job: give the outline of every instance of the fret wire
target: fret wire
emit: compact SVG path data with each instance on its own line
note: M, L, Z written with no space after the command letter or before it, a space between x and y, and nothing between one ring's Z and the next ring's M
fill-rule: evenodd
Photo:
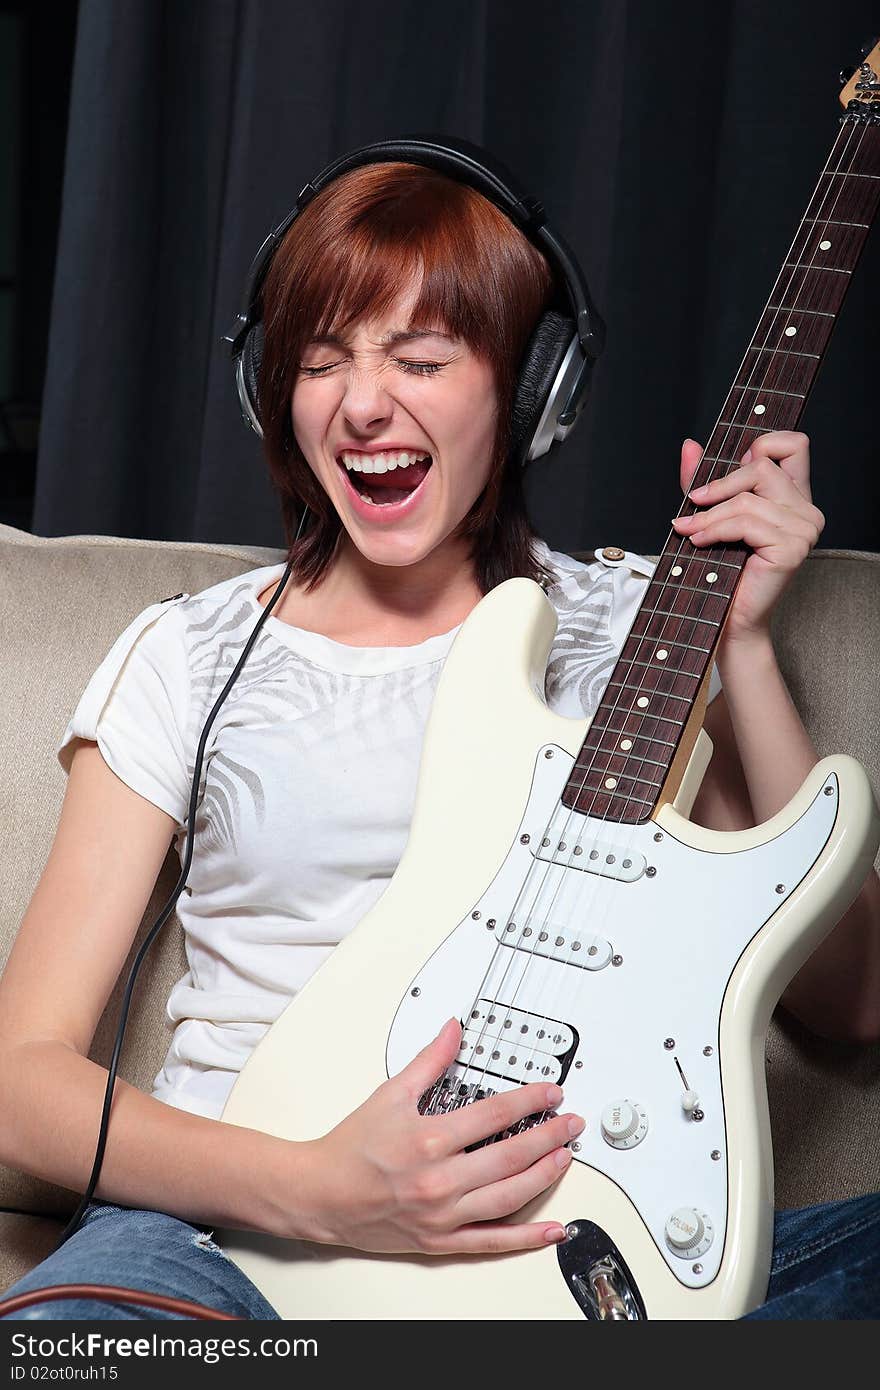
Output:
M717 597L730 598L731 596L718 589L712 588L706 589L699 587L678 583L677 579L673 586L671 583L668 590L677 592L686 591L703 595L707 597ZM691 616L685 614L675 616ZM666 584L665 578L662 584Z
M719 627L723 619L718 620L698 617L691 615L685 615L654 608L651 616L663 616L681 618L686 618L691 621L703 622L714 627Z
M796 263L785 262L786 268L804 268L810 270L828 271L836 273L841 273L851 275L851 271L846 269L824 265L814 265L807 263Z
M654 696L664 700L669 699L674 699L686 703L691 703L691 697L677 695L657 689L644 689L641 685L637 686L630 684L625 681L621 681L612 679L608 682L608 686L619 686L632 691L641 695ZM681 722L676 720L674 722Z
M697 651L708 655L712 649L703 647L687 642L680 641L676 639L670 639L665 636L655 638L646 633L636 633L632 628L627 636L635 636L642 640L655 640L666 645L676 645L684 647L690 650ZM648 614L649 619L654 615ZM637 618L643 615L639 613Z
M634 658L622 657L621 660L632 666L639 665L652 668L661 672L665 671L672 674L687 676L696 679L701 679L704 673L703 672L693 673L676 668L668 667L665 662L656 663L656 658L651 661L644 661Z
M828 170L822 172L830 176L867 178L874 180L880 180L880 175L874 175L863 173L857 173L852 171Z
M739 389L744 392L747 390L754 390L763 393L774 394L805 399L804 393L788 392L766 387L765 385L755 386L746 383L745 385L734 382L734 389Z
M602 789L602 794L606 796L610 799L622 799L626 805L639 804L651 807L655 804L653 801L628 795L621 793L617 793L608 789ZM580 790L573 798L576 807L580 795ZM589 789L594 795L597 789Z
M803 222L820 223L823 225L835 225L856 227L861 228L866 230L870 229L868 224L861 224L856 222L852 222L822 218L804 218Z
M765 433L774 432L770 429L757 427L747 422L736 422L720 420L719 424L729 428L746 428L755 430L758 433Z
M677 747L677 743L652 735L630 732L623 728L616 731L607 725L590 725L587 736L587 741L594 731L602 733L620 734L628 738L642 738L653 743L660 743L671 748Z
M769 352L778 355L789 355L807 358L812 358L816 360L821 360L820 355L787 349L770 347L751 347L747 350L753 350L757 352Z
M710 564L714 570L717 564L723 564L725 570L741 570L743 565L731 560L714 560L705 555L692 555L684 560L688 565L694 560L702 560L703 564ZM672 555L666 550L658 561L667 558L677 563L681 559L681 555ZM673 574L667 574L663 580L659 580L660 584L666 584L666 580L673 580L678 576ZM703 594L703 589L698 589L698 594ZM685 586L680 584L677 588L682 588ZM688 537L681 537L686 542ZM723 547L727 550L728 546Z
M612 750L600 748L594 751L624 758L632 757L637 762L646 762L656 766L667 768L670 764L665 760L657 760L636 753L632 750ZM594 770L593 764L586 768L578 762L574 766L573 771L588 772Z
M668 722L677 726L680 731L683 726L683 722L680 718L676 718L659 714L655 712L632 708L625 712L634 716L658 719L664 722ZM662 699L662 692L651 692L655 694L660 694ZM638 689L635 687L629 687L632 689Z
M587 775L594 772L599 779L609 774L614 777L618 783L621 780L628 780L636 784L642 784L659 788L663 784L648 778L622 773L609 773L594 766L587 770ZM586 779L583 784L583 790L602 791L622 795L613 788L599 787L588 787ZM581 767L580 771L585 771Z
M833 319L837 316L833 313L805 308L801 306L792 306L768 304L767 309L780 310L784 312L801 313L805 313L817 316L829 317Z

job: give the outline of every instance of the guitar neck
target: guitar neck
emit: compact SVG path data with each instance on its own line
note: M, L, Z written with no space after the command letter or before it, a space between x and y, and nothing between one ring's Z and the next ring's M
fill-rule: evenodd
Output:
M561 799L565 807L618 823L637 824L651 817L713 656L749 551L744 544L696 548L689 539L670 532L643 600L591 724ZM880 201L880 82L866 64L856 94L840 124L840 129L712 431L691 486L699 486L740 466L741 455L765 432L797 429ZM692 515L700 509L686 498L680 514Z

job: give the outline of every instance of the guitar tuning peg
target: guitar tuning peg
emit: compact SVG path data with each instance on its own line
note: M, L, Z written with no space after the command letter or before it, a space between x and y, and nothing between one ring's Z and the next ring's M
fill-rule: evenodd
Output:
M852 77L857 69L853 66L841 68L838 76L841 87L845 85Z
M867 59L870 54L877 43L877 39L876 37L872 40L870 40L864 44L860 50L860 56L863 61Z

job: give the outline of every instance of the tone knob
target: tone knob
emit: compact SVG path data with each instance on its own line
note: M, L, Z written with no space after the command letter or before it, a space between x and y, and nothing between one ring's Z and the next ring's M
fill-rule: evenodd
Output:
M677 1209L668 1217L665 1227L665 1235L668 1243L675 1251L684 1251L700 1245L706 1233L705 1225L700 1215L692 1208L682 1207Z
M641 1116L631 1101L612 1101L611 1105L606 1105L602 1112L602 1136L612 1144L622 1144L633 1137L641 1121Z

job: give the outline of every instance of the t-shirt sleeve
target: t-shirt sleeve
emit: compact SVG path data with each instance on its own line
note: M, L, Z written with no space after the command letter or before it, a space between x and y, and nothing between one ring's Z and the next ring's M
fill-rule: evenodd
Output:
M177 599L151 604L123 630L90 679L70 719L56 754L64 772L69 773L73 753L80 739L96 741L107 764L123 782L183 825L188 810L190 786L186 740L190 702L190 680L184 626L178 604L190 596L181 594Z
M637 555L634 559L639 565L639 572L626 564L612 570L612 604L610 620L611 635L617 651L621 649L643 599L651 575L655 567L653 562ZM721 682L716 663L712 664L708 697L712 701L721 689Z

